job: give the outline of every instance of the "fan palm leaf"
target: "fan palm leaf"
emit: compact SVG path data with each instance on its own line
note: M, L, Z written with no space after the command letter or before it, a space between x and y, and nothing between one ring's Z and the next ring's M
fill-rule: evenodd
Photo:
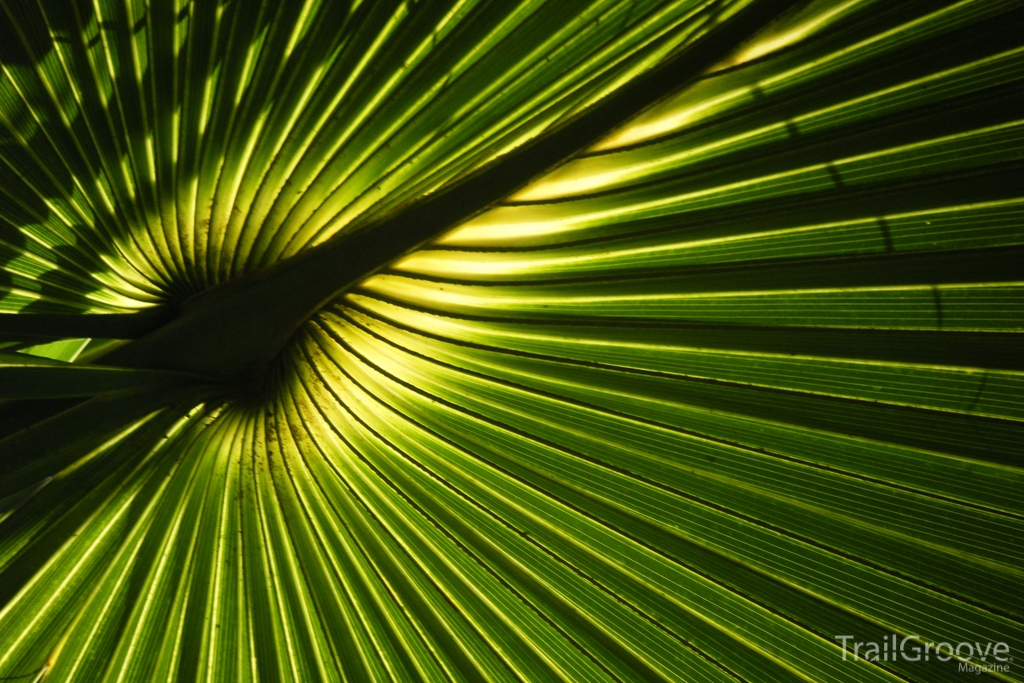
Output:
M1023 8L1018 1L674 2L294 2L78 0L64 4L0 0L0 513L0 678L5 680L742 681L957 681L970 666L992 680L1024 680L1011 658L1024 647L1024 375Z

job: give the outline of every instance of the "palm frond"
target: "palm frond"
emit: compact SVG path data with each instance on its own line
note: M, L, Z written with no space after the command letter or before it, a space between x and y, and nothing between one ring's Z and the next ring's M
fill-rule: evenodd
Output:
M19 319L0 324L0 411L10 435L0 440L0 677L49 680L700 681L960 681L966 664L1008 664L978 677L1024 681L1012 660L936 654L938 644L1004 644L1011 657L1024 647L1024 301L1021 103L1024 9L1014 1L807 2L775 21L765 2L421 3L73 2L62 12L47 4L0 0L0 32L0 309ZM199 292L232 291L252 310L279 305L240 287L362 233L366 245L427 205L469 216L413 253L368 246L341 264L362 274L302 323L267 369L244 384L166 370L207 343L187 318ZM525 187L472 208L445 205L452 189L536 145L758 10L760 30L684 88ZM116 341L178 324L180 347L136 358ZM75 363L21 352L50 338L78 339ZM842 649L845 637L886 646L874 659ZM918 661L894 655L892 643L931 650Z

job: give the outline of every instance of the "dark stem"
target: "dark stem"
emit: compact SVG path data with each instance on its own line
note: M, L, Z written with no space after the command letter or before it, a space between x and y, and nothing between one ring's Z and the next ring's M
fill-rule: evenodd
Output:
M655 68L629 82L587 110L503 156L462 181L403 208L373 224L341 235L276 265L211 289L187 302L178 318L146 337L119 348L104 358L103 364L182 370L226 380L242 380L265 370L301 324L336 297L391 262L477 214L593 144L652 105L693 82L795 4L798 0L756 0Z
M152 332L173 319L173 314L169 309L157 308L137 313L117 314L24 314L0 313L0 339L44 342L48 340L72 338L135 339Z

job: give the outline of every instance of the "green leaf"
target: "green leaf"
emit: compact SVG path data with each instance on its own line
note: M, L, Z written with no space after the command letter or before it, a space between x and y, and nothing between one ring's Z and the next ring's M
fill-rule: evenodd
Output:
M71 363L75 360L88 345L91 339L67 339L46 344L30 346L20 349L20 353L38 357ZM18 398L18 396L4 396L8 398Z
M18 354L0 354L0 399L26 399L82 397L104 393L172 384L194 383L201 379L179 373L88 365L77 365L57 360L51 362L21 354L38 353L38 346ZM75 340L79 350L88 340Z
M1024 681L1017 663L976 652L1002 642L1015 659L1024 647L1024 127L1024 8L1014 0L805 1L765 26L783 5L766 2L221 2L78 0L63 7L0 0L0 311L0 423L0 678L53 681L679 681L955 683L975 664L983 680ZM660 96L650 82L698 53L685 87L611 132L610 102L639 110ZM76 364L29 355L46 346L80 348L95 336ZM599 119L603 137L559 138L581 121ZM921 646L921 660L892 655L893 642ZM263 371L254 348L271 348Z

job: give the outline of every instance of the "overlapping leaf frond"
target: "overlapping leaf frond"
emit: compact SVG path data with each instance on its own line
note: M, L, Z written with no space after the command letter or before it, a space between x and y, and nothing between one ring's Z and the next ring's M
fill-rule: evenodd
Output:
M9 284L3 310L131 307L188 296L217 283L284 258L345 228L440 187L590 102L731 13L729 3L596 2L574 7L564 3L400 2L82 2L66 5L4 2L0 115L5 126L0 157L3 161L4 238Z
M103 366L102 345L85 346L87 365L17 353L31 341L11 341L0 359L2 397L86 400L0 442L0 675L53 680L227 680L909 681L960 681L959 661L845 658L836 635L871 641L1007 643L1012 653L1024 648L1024 346L1023 9L1018 1L879 2L807 3L686 89L547 176L350 290L308 321L280 356L262 395L234 398L183 374ZM736 10L728 3L523 3L284 3L76 4L73 15L2 0L7 22L3 60L0 210L9 311L120 311L174 300L276 262L442 187L589 104ZM1014 663L989 679L1023 680Z

